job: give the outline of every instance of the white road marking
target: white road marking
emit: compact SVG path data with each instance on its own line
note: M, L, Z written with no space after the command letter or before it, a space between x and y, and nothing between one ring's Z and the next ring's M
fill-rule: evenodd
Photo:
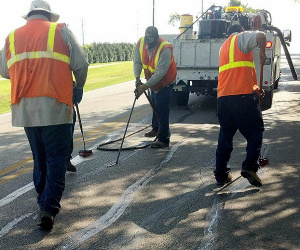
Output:
M0 207L1 207L11 202L20 196L29 191L33 189L34 187L34 186L33 182L30 182L30 183L22 187L11 193L2 199L0 201Z
M126 208L131 204L135 197L149 182L155 175L172 157L178 148L186 139L184 139L173 146L168 154L164 160L160 164L160 165L152 169L145 175L126 189L120 197L118 201L110 208L108 212L92 223L90 225L75 233L60 243L56 249L75 249L83 242L113 224L117 220L119 219L121 215L125 212Z
M30 213L25 215L24 215L18 218L16 218L11 222L6 225L6 226L1 229L0 234L0 238L7 234L11 229L21 221L25 219L34 213Z
M34 185L33 182L30 182L30 183L22 187L11 193L2 199L0 201L0 207L1 207L11 202L22 195L31 190L34 189ZM70 161L75 165L76 165L84 161L83 157L77 156Z

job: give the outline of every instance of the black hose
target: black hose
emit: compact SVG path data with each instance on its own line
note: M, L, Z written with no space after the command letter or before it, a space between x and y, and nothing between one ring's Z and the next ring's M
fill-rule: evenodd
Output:
M121 138L104 143L101 144L97 146L97 150L106 151L119 151L120 149L123 150L131 150L142 149L147 147L150 146L151 143L144 144L144 145L128 147L124 148L104 148L102 147L116 142L117 142L135 134L151 126L152 125L148 125L148 126L132 133L122 138ZM158 116L156 110L149 97L147 93L145 91L144 93L150 105L153 110L156 117L159 123L159 121ZM157 137L153 140L155 141Z
M298 79L297 74L294 67L290 54L288 50L282 34L281 30L273 26L269 26L265 24L264 24L261 26L265 29L275 31L277 33L280 40L285 53L286 58L288 62L294 81Z
M97 146L97 149L103 151L117 151L120 149L116 148L103 148L103 146L105 146L122 140L122 138L118 138L118 139L103 143ZM139 146L134 146L130 147L122 148L122 150L132 150L145 148L149 146L150 144L150 143L145 145ZM134 132L130 134L125 137L126 138L135 134L146 129L147 128L151 126L151 125L146 126L146 127Z

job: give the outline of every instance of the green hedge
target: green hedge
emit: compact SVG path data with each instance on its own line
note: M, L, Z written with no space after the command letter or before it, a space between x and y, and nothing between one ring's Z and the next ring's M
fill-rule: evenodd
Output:
M99 63L104 63L120 61L132 61L135 44L125 43L95 43L88 45L84 45L83 48L84 51L87 59L90 64Z

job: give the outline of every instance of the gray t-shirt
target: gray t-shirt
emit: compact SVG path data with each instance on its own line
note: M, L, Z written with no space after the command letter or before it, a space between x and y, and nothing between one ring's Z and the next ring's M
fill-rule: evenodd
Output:
M245 32L241 32L238 37L238 46L241 51L242 52L246 54L250 53L254 48L258 46L256 39L257 34L261 31L243 31ZM239 34L237 33L233 33L233 35Z

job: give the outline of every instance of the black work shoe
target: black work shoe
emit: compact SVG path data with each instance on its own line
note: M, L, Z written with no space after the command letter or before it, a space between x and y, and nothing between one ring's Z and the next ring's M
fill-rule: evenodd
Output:
M256 172L249 170L243 170L242 169L241 174L244 178L247 178L250 184L254 186L258 186L258 187L262 186L262 182L260 178L259 177Z
M218 185L222 186L232 181L232 175L230 174L228 174L227 178L223 181L217 182L217 186Z
M148 137L156 137L158 134L158 132L153 130L152 128L152 130L144 134L146 135L143 136Z
M169 146L169 143L164 143L157 139L157 140L151 143L150 146L152 148L164 148Z
M78 171L77 170L75 166L70 162L72 161L69 161L67 167L67 171L74 172Z
M40 219L40 223L37 225L42 229L47 231L51 231L53 228L54 220L55 216L52 214L46 211L42 211L44 212L41 212Z

